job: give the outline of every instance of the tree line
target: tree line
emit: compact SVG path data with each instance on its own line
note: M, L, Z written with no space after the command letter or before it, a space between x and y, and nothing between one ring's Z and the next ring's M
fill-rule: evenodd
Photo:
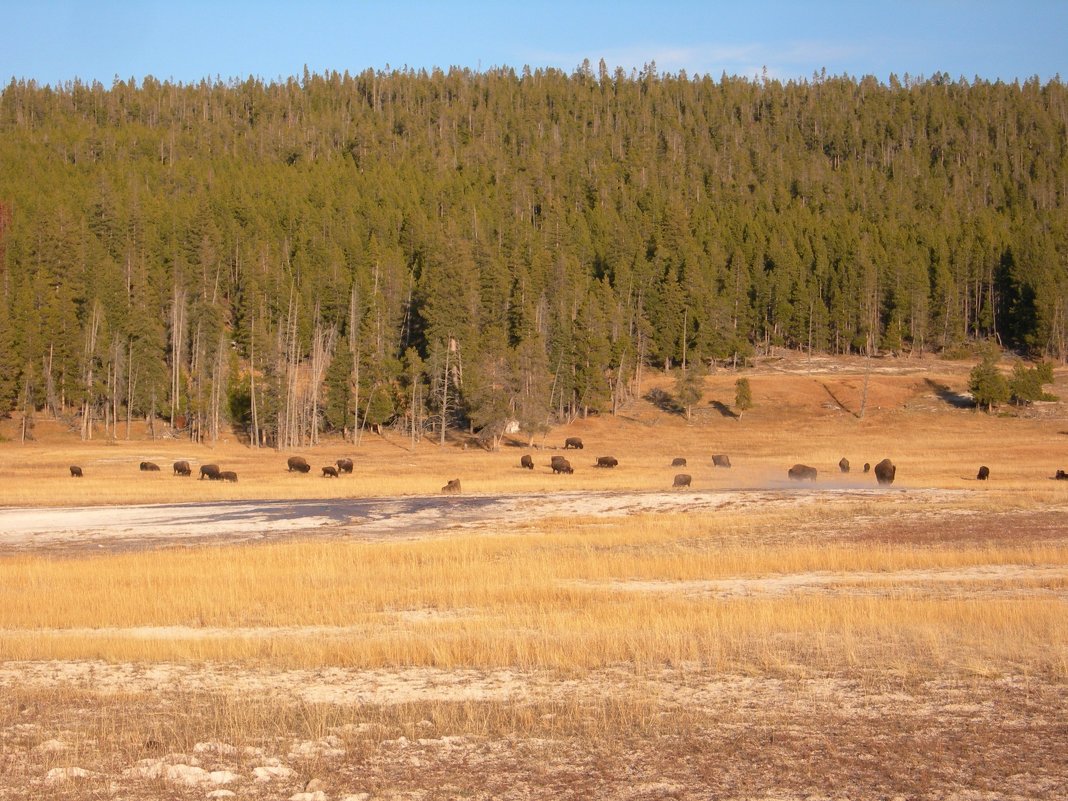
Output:
M1062 81L1012 83L890 76L889 82L820 73L799 81L659 74L654 64L630 73L584 62L577 70L395 70L182 84L146 79L48 87L13 79L0 93L0 413L55 414L88 436L122 436L134 418L205 441L236 425L254 445L290 447L392 425L416 438L464 426L496 442L513 420L532 437L553 421L616 409L634 393L645 368L699 370L716 362L737 363L773 346L839 354L950 351L987 341L1037 357L1068 359L1068 104Z

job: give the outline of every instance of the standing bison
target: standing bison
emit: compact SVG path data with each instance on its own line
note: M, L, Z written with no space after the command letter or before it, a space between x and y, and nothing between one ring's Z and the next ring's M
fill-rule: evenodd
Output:
M796 464L788 470L788 476L791 480L798 481L807 480L815 482L817 478L817 472L816 468L802 464Z
M839 468L841 473L850 473L850 464L847 458L843 457L839 462Z
M71 465L69 468L71 477L75 477L78 478L83 477L83 472L81 466Z
M605 468L613 468L618 465L618 461L615 457L609 456L598 457L594 467Z
M714 454L712 458L714 467L719 467L730 468L731 466L729 456L725 454Z
M287 464L289 473L290 472L308 473L311 468L309 463L302 457L298 456L288 457Z
M687 467L687 462L686 458L681 457L677 457L672 460L671 467Z
M875 465L874 470L879 485L890 485L894 482L896 475L896 466L887 458Z
M1057 469L1055 476L1055 480L1068 480L1068 472L1062 469ZM72 466L72 475L74 469ZM80 469L79 474L80 476Z
M866 474L870 472L871 468L871 464L866 462L863 467L863 472Z
M331 477L336 478L338 477L338 470L335 466L330 465L322 467L322 476L325 478Z
M146 472L153 471L157 472L161 470L158 465L151 462L144 461L140 463L139 470Z
M522 468L533 470L534 468L534 464L532 456L528 454L524 454L521 458L520 464Z
M564 449L583 449L583 443L580 437L570 437L565 439Z
M444 494L461 494L461 489L460 480L457 478L448 481L446 485L441 488L441 492Z
M354 466L353 460L348 458L341 458L336 461L337 469L339 473L347 473L351 474L353 472Z
M692 478L689 474L680 474L675 474L672 487L677 488L690 487Z
M199 473L199 480L206 478L210 480L219 480L221 471L217 464L207 464L201 466Z
M554 474L560 473L571 474L573 473L573 469L568 460L561 456L553 456L551 459L551 467Z
M191 476L191 467L187 461L178 461L173 464L173 469L174 475L181 476Z
M218 475L217 480L228 481L226 482L237 483L238 479L236 472L232 471L220 471Z
M977 480L988 480L990 472L987 466L984 465L979 468L977 475Z

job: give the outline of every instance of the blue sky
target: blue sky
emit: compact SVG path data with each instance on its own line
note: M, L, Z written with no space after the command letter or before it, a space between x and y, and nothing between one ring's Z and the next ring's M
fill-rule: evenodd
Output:
M832 75L915 76L946 72L953 78L999 80L1068 78L1068 0L927 0L833 2L769 0L660 0L487 2L479 0L385 2L309 0L305 2L227 0L183 2L152 0L0 0L0 80L5 86L13 77L55 85L77 78L110 86L114 79L153 77L181 82L257 77L268 81L302 75L305 65L314 72L414 67L554 67L571 72L588 57L595 70L602 57L609 68L640 69L653 60L661 73L757 76L766 67L769 76L784 80L810 77L823 68Z

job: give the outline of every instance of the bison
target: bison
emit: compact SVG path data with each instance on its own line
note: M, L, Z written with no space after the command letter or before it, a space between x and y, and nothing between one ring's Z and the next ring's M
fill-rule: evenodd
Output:
M564 449L583 449L583 443L580 437L568 437L565 441Z
M521 468L533 470L534 468L534 464L532 456L528 454L526 454L521 457L520 464Z
M191 476L191 467L187 461L178 461L173 464L173 469L174 475L183 476Z
M551 467L554 474L560 473L573 474L573 469L568 460L561 456L553 456L551 459Z
M154 471L158 472L160 469L158 465L151 462L144 461L140 463L140 471Z
M446 485L441 488L441 492L444 494L460 494L461 490L460 480L457 478L448 481Z
M677 457L672 460L671 467L683 467L687 466L687 462L686 458L681 457Z
M672 486L674 488L690 487L692 478L689 474L680 474L675 475Z
M802 464L796 464L788 470L788 475L791 480L799 481L806 480L815 482L817 477L817 472L816 468Z
M75 477L78 478L83 477L83 472L81 466L71 465L69 468L71 477Z
M324 478L329 477L337 478L339 474L338 470L335 466L330 465L322 467L322 475Z
M889 485L894 482L896 475L896 466L887 458L875 465L874 470L879 485Z
M1055 476L1055 480L1068 480L1068 472L1062 469L1057 469ZM72 467L72 475L75 468ZM78 474L80 476L80 469Z
M288 471L293 472L308 473L311 468L309 463L303 457L297 456L289 457L287 461Z
M841 473L850 473L850 464L847 458L843 457L839 462L838 465Z
M341 458L336 461L336 464L338 473L347 473L351 474L353 472L354 466L353 460L349 458Z
M220 469L218 465L214 464L207 464L201 466L199 473L199 480L206 478L210 480L219 480L220 476Z
M618 465L618 461L615 457L609 456L598 457L594 467L605 468L613 468Z
M238 479L236 472L232 471L220 471L217 480L228 481L226 482L236 483Z
M979 468L977 475L977 480L988 480L990 472L987 466L984 465Z
M863 467L863 473L867 474L868 473L870 472L871 468L871 464L866 462Z
M714 467L719 467L730 468L731 466L729 456L725 454L714 454L712 458Z

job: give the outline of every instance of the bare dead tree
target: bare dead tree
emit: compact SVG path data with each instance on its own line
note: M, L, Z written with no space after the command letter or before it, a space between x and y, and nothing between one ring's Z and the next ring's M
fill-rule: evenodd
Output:
M99 299L93 302L89 323L86 328L86 336L83 354L83 385L85 389L85 396L82 409L81 437L84 441L92 438L92 428L94 404L94 392L97 342L102 317Z

